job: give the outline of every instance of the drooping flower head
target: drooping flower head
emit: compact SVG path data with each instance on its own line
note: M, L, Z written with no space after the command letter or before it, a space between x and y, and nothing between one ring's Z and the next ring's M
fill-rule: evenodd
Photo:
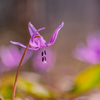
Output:
M98 32L97 32L94 34L88 35L87 38L87 45L86 45L83 43L78 44L78 45L75 50L74 53L75 58L77 58L77 59L82 61L87 62L94 64L96 64L100 63L100 31Z
M39 31L43 30L44 29L46 28L41 28L37 30L36 29L29 21L28 29L29 27L29 32L31 36L29 43L29 45L28 49L33 50L38 50L42 48L43 48L42 53L42 62L45 63L46 63L46 52L45 47L47 47L53 44L55 41L57 37L58 33L63 26L64 24L64 22L62 22L60 26L59 25L57 29L56 29L51 37L50 41L47 43L44 39L39 33ZM9 41L11 42L11 43L22 46L22 47L26 48L26 46L18 42Z

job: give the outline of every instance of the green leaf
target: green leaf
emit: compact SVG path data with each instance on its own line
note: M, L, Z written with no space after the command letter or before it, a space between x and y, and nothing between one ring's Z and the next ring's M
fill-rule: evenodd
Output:
M78 75L77 75L75 80L73 89L68 93L71 97L72 96L79 95L79 94L84 92L92 88L100 83L100 65L95 65L91 67L90 67Z
M12 87L8 86L10 87L7 86L2 87L0 88L0 92L2 95L4 99L11 99L12 95L12 91L13 91Z

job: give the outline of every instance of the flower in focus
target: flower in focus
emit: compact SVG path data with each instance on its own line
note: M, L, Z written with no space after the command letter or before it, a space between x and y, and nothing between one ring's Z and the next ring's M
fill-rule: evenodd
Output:
M37 30L36 29L29 21L29 25L28 26L31 37L29 42L29 46L30 45L28 49L35 50L40 50L38 49L43 48L42 53L42 62L45 63L46 63L46 52L45 47L47 47L53 44L55 41L57 37L58 33L63 26L64 24L64 22L62 22L60 26L59 25L57 29L56 29L51 37L50 41L47 43L44 39L38 32L46 28L41 28ZM18 42L9 41L13 44L20 45L21 46L25 48L26 48L26 46Z
M19 49L15 46L11 45L7 47L6 46L2 46L0 49L0 54L2 65L9 69L13 68L17 66L18 66L19 63L23 52L25 50L21 49L19 52ZM32 55L32 51L28 51L26 54L25 58L23 62L23 65Z
M83 43L78 44L78 45L75 50L74 53L75 58L77 58L77 59L82 61L87 62L94 64L100 63L100 34L93 34L88 36L87 37L87 45L86 45Z
M46 59L47 63L45 64L42 63L41 58L41 53L40 55L41 51L41 50L34 55L32 60L32 64L33 68L34 69L39 72L49 71L54 65L55 63L56 58L56 54L50 49L45 50L47 51Z

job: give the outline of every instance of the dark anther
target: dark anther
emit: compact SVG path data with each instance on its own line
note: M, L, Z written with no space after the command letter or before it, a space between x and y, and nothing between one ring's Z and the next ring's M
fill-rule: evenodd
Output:
M46 56L46 51L44 49L44 53Z
M43 56L43 50L41 55Z
M44 57L42 57L42 62L44 62Z

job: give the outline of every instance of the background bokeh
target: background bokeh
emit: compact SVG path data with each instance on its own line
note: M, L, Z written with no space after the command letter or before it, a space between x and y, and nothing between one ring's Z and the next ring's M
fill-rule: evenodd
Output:
M56 42L51 46L50 47L56 54L56 61L55 65L49 73L53 78L57 79L61 79L64 75L68 75L70 77L74 77L77 73L81 71L90 65L89 63L84 63L75 59L73 56L73 51L76 47L77 43L86 41L86 36L100 29L100 1L98 0L7 0L0 0L0 46L5 45L7 46L11 44L10 41L17 41L27 45L29 41L30 37L30 35L28 29L28 23L30 22L38 29L42 27L46 27L46 29L42 31L40 31L40 33L44 38L48 42L50 38L56 28L63 22L65 23L63 28L60 31L57 38ZM25 71L34 72L34 68L30 67L30 63L29 61L21 67L21 71ZM16 72L16 68L11 71L12 72ZM33 56L36 52L38 51L34 51ZM18 46L19 50L20 49L22 48ZM3 73L6 74L7 72Z
M44 37L45 40L49 41L50 38L56 28L60 25L63 20L65 24L64 26L59 33L58 37L56 41L50 48L52 48L57 54L56 64L54 70L52 71L61 71L63 67L64 67L70 71L71 72L68 71L69 74L75 74L77 71L77 67L79 67L80 66L80 62L74 59L73 60L72 53L73 49L75 48L77 43L83 41L81 42L85 41L87 34L91 34L91 32L98 30L99 30L100 26L100 9L100 1L98 0L51 0L11 0L7 1L5 0L1 0L0 3L0 45L8 45L10 44L9 40L18 41L24 44L28 44L30 37L28 30L28 23L29 21L38 29L42 27L46 27L47 28L39 33ZM81 63L81 68L83 66ZM74 69L72 70L69 69Z

